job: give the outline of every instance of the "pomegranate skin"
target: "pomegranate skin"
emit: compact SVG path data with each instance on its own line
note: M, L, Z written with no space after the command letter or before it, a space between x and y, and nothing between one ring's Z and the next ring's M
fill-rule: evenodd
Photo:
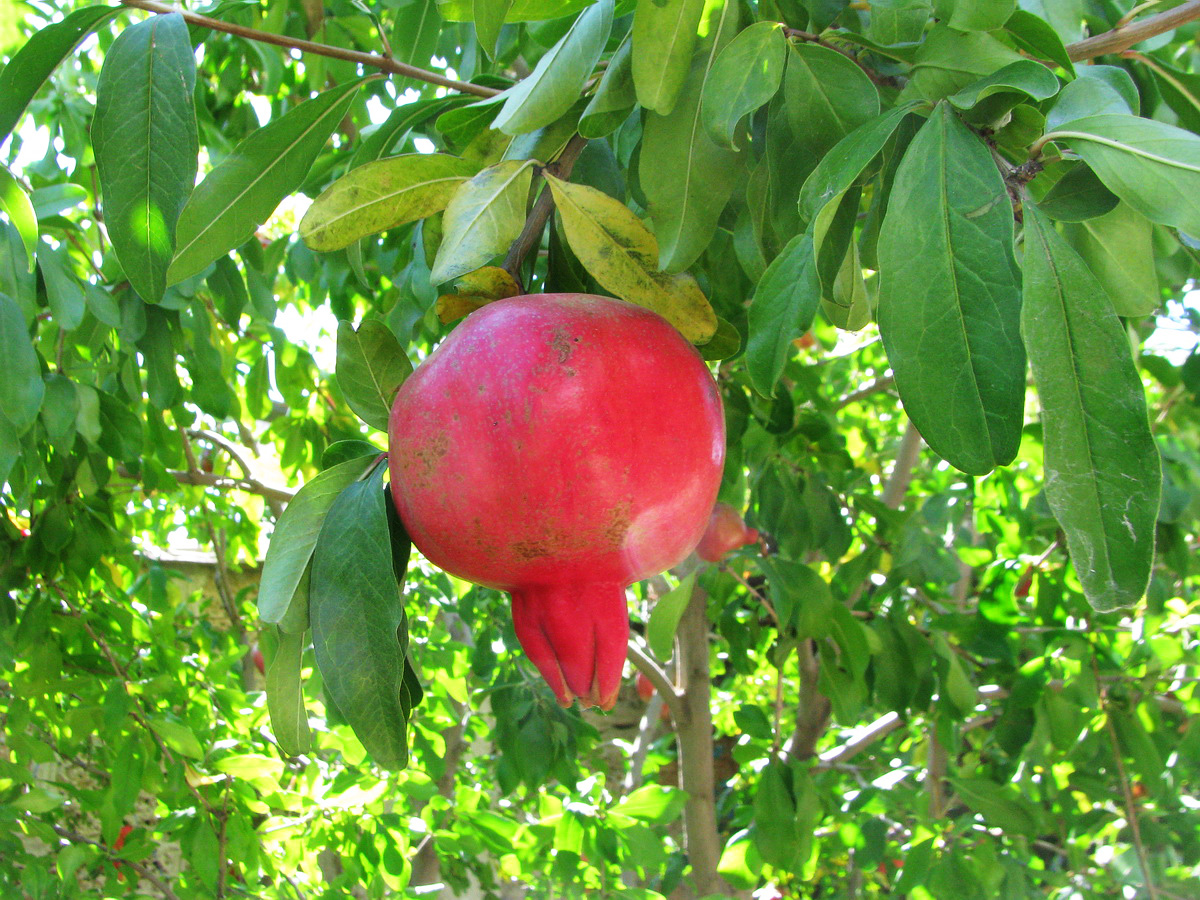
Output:
M574 700L611 709L618 691L629 637L625 586L675 565L689 553L703 534L721 479L724 456L724 425L720 396L705 363L674 327L653 312L611 298L573 294L540 294L498 300L469 315L403 384L394 401L389 426L389 467L395 506L415 546L434 564L463 579L511 593L516 636L564 706Z
M727 553L746 545L756 543L759 539L758 531L746 526L741 516L735 508L726 503L717 503L712 510L709 522L696 549L697 556L705 561L714 562L720 561Z

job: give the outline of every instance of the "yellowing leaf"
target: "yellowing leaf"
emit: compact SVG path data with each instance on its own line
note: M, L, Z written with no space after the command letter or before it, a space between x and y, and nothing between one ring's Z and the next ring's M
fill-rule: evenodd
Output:
M309 247L318 251L333 251L347 246L362 237L430 216L444 209L459 186L478 171L476 165L455 157L442 154L408 154L365 164L351 171L327 188L314 202L300 223L300 236Z
M443 238L430 273L430 283L439 284L476 269L507 248L519 235L524 223L526 206L532 175L532 162L512 160L490 166L460 185L449 202L443 218Z
M464 275L454 284L454 293L440 295L436 301L435 312L445 325L497 300L519 295L522 291L511 274L502 268L487 266Z
M597 189L562 181L547 173L545 177L551 189L569 245L582 264L598 283L621 299L652 310L667 319L691 342L701 344L709 340L717 329L717 316L693 277L685 273L669 275L658 270L659 249L653 234L625 205Z

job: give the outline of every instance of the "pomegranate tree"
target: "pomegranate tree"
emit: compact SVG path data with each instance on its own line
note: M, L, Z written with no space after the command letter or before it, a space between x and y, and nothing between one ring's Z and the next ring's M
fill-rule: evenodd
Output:
M743 546L759 542L759 534L757 530L746 526L741 516L735 508L725 503L717 503L712 510L708 524L696 549L697 556L706 561L713 562L719 561L727 554Z
M471 314L409 377L396 395L388 427L393 501L414 544L430 561L460 578L511 593L515 634L563 706L574 700L611 709L619 688L629 635L625 587L680 562L701 538L719 486L724 459L724 426L719 392L702 358L673 326L653 312L608 297L547 293L499 300Z

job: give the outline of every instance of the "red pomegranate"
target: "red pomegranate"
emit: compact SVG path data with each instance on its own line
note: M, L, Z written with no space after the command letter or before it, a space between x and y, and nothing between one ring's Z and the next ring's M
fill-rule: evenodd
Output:
M625 586L677 564L700 540L721 479L724 453L724 426L720 396L705 363L674 327L656 314L618 300L591 295L545 294L505 298L472 313L408 378L394 399L389 430L391 484L397 510L416 547L432 562L458 577L512 594L514 627L523 647L565 707L577 696L583 704L612 708L619 688L629 635Z
M741 516L735 508L725 503L717 503L712 510L708 525L696 549L696 553L701 559L711 562L718 562L728 553L740 547L759 541L759 532L746 526Z
M638 672L635 683L637 693L640 699L648 702L655 692L655 688L653 684L644 673Z

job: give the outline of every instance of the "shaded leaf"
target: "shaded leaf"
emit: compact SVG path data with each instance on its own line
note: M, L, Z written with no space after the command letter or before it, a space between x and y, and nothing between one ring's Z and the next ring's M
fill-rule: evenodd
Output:
M767 268L757 285L748 315L747 366L754 389L764 396L773 396L775 387L784 367L792 340L805 333L812 325L821 296L813 250L812 228L804 233L793 237Z
M403 768L408 760L407 723L401 704L406 652L397 635L402 628L406 633L404 608L394 572L382 481L384 467L380 466L372 477L349 485L335 498L324 523L313 554L310 606L315 654L324 682L337 707L377 764L386 769Z
M1153 226L1150 221L1123 202L1104 215L1090 218L1078 224L1064 226L1063 235L1080 256L1107 293L1117 314L1124 317L1139 317L1147 315L1163 304L1158 285L1153 242Z
M371 454L348 460L322 472L304 485L288 504L275 526L264 564L257 600L259 616L264 622L278 624L287 614L293 598L303 578L326 515L339 493L364 473L377 454Z
M1098 114L1138 114L1140 102L1137 88L1127 70L1116 66L1090 65L1081 68L1079 77L1063 88L1056 101L1047 114L1047 129L1053 129L1065 122Z
M308 751L311 741L304 698L301 674L303 651L307 642L304 634L289 634L279 631L278 646L266 672L266 683L267 705L273 731L282 751L289 756L296 756Z
M1192 234L1200 234L1200 136L1167 124L1131 115L1092 115L1066 123L1052 131L1054 139L1063 141L1080 155L1111 191L1150 220L1175 227Z
M4 365L0 365L0 411L18 434L23 433L35 420L43 402L45 391L40 365L20 309L11 297L0 292L0 347L4 347Z
M879 113L879 98L875 87L860 67L841 53L812 43L801 43L790 48L783 84L787 115L795 141L815 160L819 159L843 138Z
M369 426L387 432L391 406L396 392L412 371L412 365L391 330L382 321L370 319L363 322L356 330L350 322L343 320L338 323L336 370L339 385L351 409Z
M928 100L935 101L955 93L975 81L1021 58L1016 52L986 32L962 32L938 23L928 33L918 49L914 61L909 88L902 96L906 99L910 91Z
M1128 337L1099 284L1080 259L1035 208L1027 207L1022 328L1042 408L1046 497L1067 538L1068 549L1089 603L1102 612L1136 603L1145 591L1154 557L1154 537L1161 485L1160 459L1150 431L1143 388L1131 357Z
M1037 205L1043 213L1059 221L1076 222L1103 215L1115 208L1119 200L1098 178L1086 164L1078 163L1051 188Z
M283 198L294 192L304 180L315 159L345 114L359 87L368 79L359 79L329 90L292 108L289 112L251 133L196 187L180 215L176 231L177 251L166 276L169 285L197 274L222 255L244 243L273 212Z
M478 165L444 154L408 154L363 164L336 181L315 200L301 221L299 230L302 239L312 249L325 252L341 249L362 237L430 216L444 209L460 185L478 171Z

